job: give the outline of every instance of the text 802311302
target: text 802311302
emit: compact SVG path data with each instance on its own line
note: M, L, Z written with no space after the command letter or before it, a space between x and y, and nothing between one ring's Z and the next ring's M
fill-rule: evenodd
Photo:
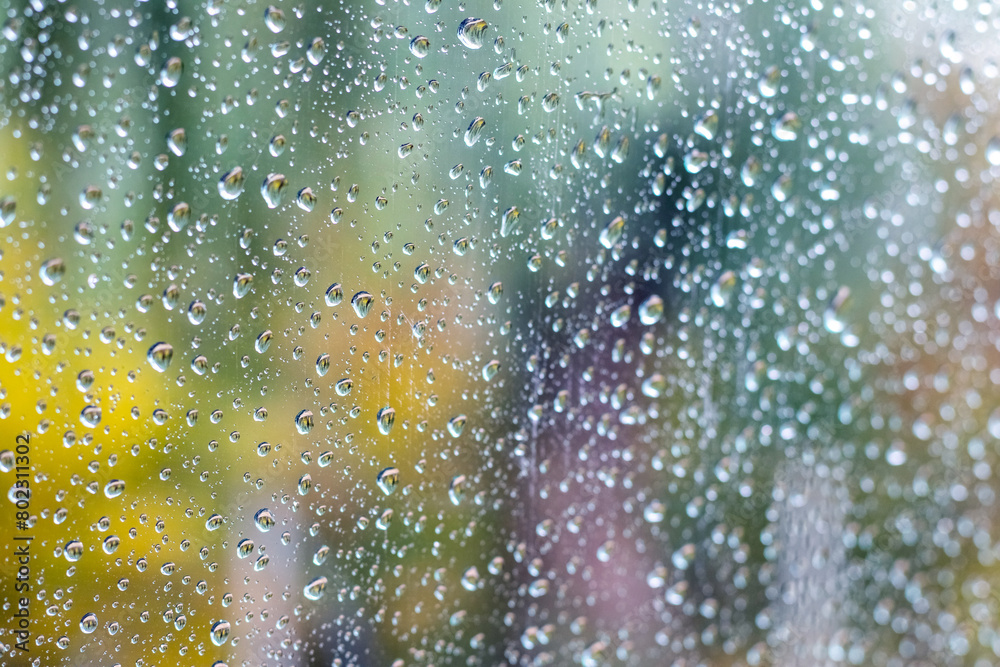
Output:
M13 580L12 629L16 638L15 649L25 652L29 650L30 628L31 618L29 593L31 586L31 551L30 547L33 537L28 533L33 523L30 519L31 481L30 435L18 435L15 442L13 471L16 478L10 494L16 508L13 538L11 542L14 579Z

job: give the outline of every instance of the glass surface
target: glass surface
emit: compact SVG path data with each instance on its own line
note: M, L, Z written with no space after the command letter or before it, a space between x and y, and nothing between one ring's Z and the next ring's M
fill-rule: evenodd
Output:
M993 468L1000 463L1000 121L997 39L1000 8L991 1L676 0L229 2L222 1L0 1L0 429L0 665L200 666L461 665L993 666L1000 655L1000 517Z

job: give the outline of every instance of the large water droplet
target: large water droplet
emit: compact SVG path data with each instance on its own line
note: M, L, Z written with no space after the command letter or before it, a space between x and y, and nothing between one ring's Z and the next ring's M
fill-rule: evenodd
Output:
M321 576L314 579L304 587L304 596L308 599L314 601L319 600L324 594L328 581L325 576Z
M227 642L231 633L231 626L229 622L225 621L218 621L212 625L210 633L212 643L217 646L222 646Z
M396 489L398 485L400 472L396 467L388 467L379 472L376 479L376 483L386 496L391 495Z
M92 634L97 628L99 624L97 616L92 613L86 613L81 619L79 625L82 632L86 634Z
M483 46L485 34L488 28L488 24L485 20L478 18L470 17L463 20L460 24L458 28L457 34L460 41L464 46L470 49L478 49Z
M264 508L257 511L254 516L254 522L260 532L268 532L275 524L275 520L270 510L266 508Z
M227 200L236 200L244 190L245 184L245 178L244 173L241 167L236 166L221 177L218 183L218 190L221 197Z
M395 410L391 407L386 406L380 409L377 414L377 420L378 430L384 435L388 435L391 431L395 422Z
M357 293L352 297L351 304L358 317L363 318L367 316L370 310L374 300L373 296L370 293L363 291Z
M312 430L314 423L313 414L311 410L302 410L295 416L295 424L297 431L301 434L307 434Z
M151 366L156 370L160 372L165 372L170 365L173 355L173 348L171 344L164 342L158 342L149 348L147 354L147 358Z
M39 275L44 284L48 286L53 285L61 280L66 271L66 266L64 260L60 258L53 258L44 262L39 269Z
M484 118L480 117L476 117L470 124L464 136L464 140L467 146L474 146L479 140L486 123Z

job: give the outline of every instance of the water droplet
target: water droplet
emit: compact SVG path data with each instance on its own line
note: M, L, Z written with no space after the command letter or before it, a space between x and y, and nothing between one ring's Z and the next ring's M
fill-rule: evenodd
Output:
M224 525L225 521L224 517L216 513L214 513L206 520L205 525L207 530L212 531L218 530L220 528Z
M448 431L453 438L458 438L462 433L467 422L467 415L461 414L450 419L447 426Z
M304 587L304 594L307 599L314 601L319 600L324 594L328 581L325 576L321 576L314 579Z
M631 308L628 304L624 304L613 311L610 316L610 321L613 327L619 328L624 326L630 318L631 314Z
M307 474L302 475L299 479L297 486L298 495L303 496L307 495L312 487L312 480L311 475Z
M758 89L763 98L772 98L777 94L781 79L781 70L776 66L773 65L768 67L758 81Z
M662 298L657 295L650 295L640 306L638 311L640 322L646 326L650 326L655 324L661 320L664 312L664 306Z
M850 296L850 290L847 286L842 286L831 300L826 309L823 316L824 327L831 333L837 334L844 332L846 326L845 322L841 319L843 312L847 307Z
M331 307L339 305L343 299L343 289L341 283L334 283L327 289L325 297L326 304Z
M410 51L416 58L423 58L428 55L430 48L430 40L424 36L417 36L412 39L409 46Z
M542 109L547 113L551 113L559 107L559 93L546 93L542 100Z
M210 633L212 643L217 646L222 646L227 642L231 633L231 627L229 622L221 620L212 625Z
M323 564L326 560L330 552L329 546L323 545L317 549L313 556L312 560L314 564L318 566Z
M315 66L319 65L325 57L326 53L326 45L323 39L319 37L315 37L312 41L307 51L307 57L310 63Z
M12 223L15 217L16 209L16 199L10 195L6 196L0 197L0 228L4 228Z
M99 624L97 616L92 613L87 613L81 618L79 625L82 632L86 634L91 634L96 631Z
M44 284L48 286L52 286L61 280L66 271L66 266L64 260L60 258L53 258L44 262L39 269L39 275Z
M284 192L288 185L288 180L283 174L271 173L264 180L261 187L261 193L268 207L273 209L279 207L282 202Z
M168 147L174 155L179 157L185 154L187 147L187 135L184 128L177 128L168 133L167 138L166 137Z
M601 245L608 249L612 249L622 237L625 224L625 222L622 216L617 216L600 232L599 239Z
M237 554L240 559L245 559L253 553L255 545L252 539L241 539L237 545Z
M295 424L297 431L301 434L308 434L312 429L314 424L313 413L309 410L301 410L295 418Z
M736 284L736 275L734 271L729 270L720 275L718 279L712 286L710 290L710 297L714 305L721 308L727 305L731 294Z
M235 276L233 286L233 293L236 298L239 299L243 298L250 290L253 280L253 276L249 274L240 273Z
M299 208L307 212L312 212L316 206L317 198L310 187L302 188L299 192L298 191L296 202Z
M107 498L112 499L121 495L125 489L125 482L121 480L116 479L108 482L104 488L104 493Z
M478 142L486 124L485 119L481 117L476 117L470 124L464 135L464 140L467 146L473 146Z
M993 137L988 143L986 149L986 157L989 163L993 166L1000 166L1000 137Z
M377 414L377 420L378 430L384 435L388 435L391 431L395 422L395 410L391 407L386 406L380 409Z
M516 206L512 206L504 211L501 217L500 233L502 237L506 237L516 229L520 220L520 211Z
M802 124L797 114L793 112L789 111L773 122L772 127L772 133L775 139L779 141L791 141L796 139L801 128Z
M173 348L171 344L164 342L158 342L149 348L147 354L147 358L151 366L156 370L160 372L165 372L170 365L173 355Z
M396 467L388 467L379 472L376 479L376 483L386 496L391 495L396 489L398 485L400 472Z
M259 334L255 342L255 350L259 353L263 354L268 350L273 336L271 330L266 330L260 334Z
M177 57L172 57L167 60L162 69L160 75L160 80L163 86L169 88L173 88L179 83L183 70L183 63L181 59Z
M348 378L344 378L335 383L335 391L340 397L347 396L351 392L353 385L352 380Z
M64 545L63 553L66 559L71 562L78 562L84 553L84 546L82 542L78 540L72 540Z
M260 532L268 532L275 524L275 520L269 509L265 508L257 511L254 516L254 522Z
M351 302L353 309L359 318L363 318L367 316L370 310L374 300L373 296L369 293L364 291L360 291L353 296Z
M264 17L265 25L275 34L282 32L286 26L286 19L283 11L273 6L268 6L265 10Z
M476 590L480 584L481 578L477 568L474 566L470 566L463 574L461 580L461 584L464 589L471 592Z
M500 362L495 359L490 361L483 367L482 374L483 379L488 382L492 380L497 374L500 368Z
M463 20L460 24L457 32L460 42L466 47L470 49L478 49L483 46L485 34L488 28L488 24L484 19L470 17Z
M488 296L490 303L496 305L501 299L503 292L503 286L502 282L498 281L490 285Z
M330 366L330 355L326 353L322 353L317 359L316 364L316 368L317 372L321 377L326 375L329 370Z
M452 480L449 487L448 495L450 500L453 505L457 506L461 504L465 497L466 485L467 480L465 475L457 475Z
M192 325L200 325L205 320L207 312L206 306L201 300L196 300L191 302L188 309L188 318Z

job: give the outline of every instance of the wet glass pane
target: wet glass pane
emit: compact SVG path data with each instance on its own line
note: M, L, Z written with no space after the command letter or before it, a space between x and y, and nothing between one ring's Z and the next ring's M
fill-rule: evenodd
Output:
M212 666L427 665L877 665L995 665L1000 652L1000 540L994 540L1000 455L1000 108L996 38L1000 8L984 0L523 1L367 0L281 2L8 0L0 18L0 513L0 665Z

